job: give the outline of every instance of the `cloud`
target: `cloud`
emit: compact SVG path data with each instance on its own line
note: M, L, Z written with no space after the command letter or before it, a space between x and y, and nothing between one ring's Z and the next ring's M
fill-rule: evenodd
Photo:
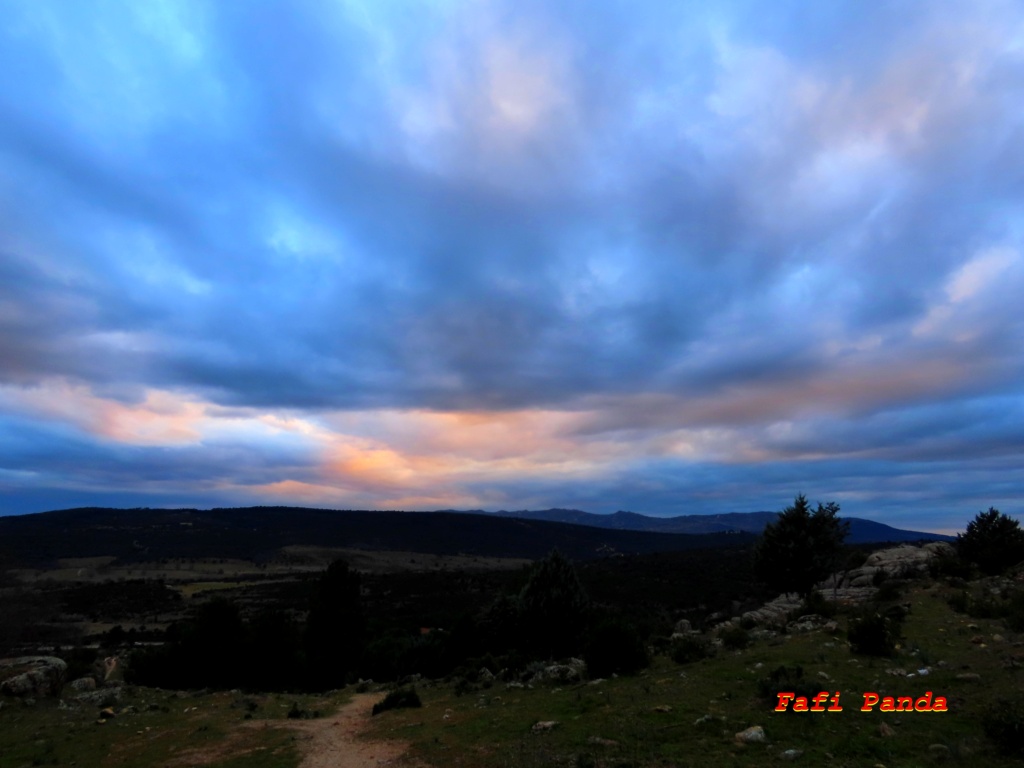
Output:
M115 469L127 454L142 477L176 457L137 498L296 499L358 505L567 505L570 498L608 510L616 493L648 512L710 509L732 494L738 508L780 506L783 484L805 477L868 514L879 501L860 487L895 471L907 509L958 510L965 493L920 467L1007 461L1020 421L1013 400L1021 391L1020 216L1024 14L1015 2L919 6L778 5L769 16L749 2L628 8L610 3L332 4L306 2L245 7L203 2L75 9L28 2L12 4L0 40L6 78L0 96L0 417L18 422L21 438L2 443L0 466L18 511L47 498L135 498L135 476ZM1007 504L1021 496L980 467ZM981 412L979 425L946 429L945 422ZM763 466L772 477L762 485L741 474ZM1008 426L988 417L991 402L1006 408ZM76 469L61 456L96 455Z

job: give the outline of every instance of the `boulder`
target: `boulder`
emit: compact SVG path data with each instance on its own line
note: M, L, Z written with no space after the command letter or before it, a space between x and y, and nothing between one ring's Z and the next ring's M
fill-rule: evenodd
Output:
M762 726L753 726L735 734L736 741L747 744L752 743L762 743L766 741L766 735Z
M87 692L96 690L97 686L96 680L92 677L82 677L72 681L69 683L69 687L76 692Z
M564 683L577 682L581 680L585 674L586 670L586 665L583 660L575 658L570 658L564 663L549 665L539 672L535 677L538 682L543 681L548 681L558 683Z
M81 703L94 705L100 707L107 707L112 706L120 701L122 697L122 689L119 687L113 687L80 694L74 697L74 700Z
M23 698L35 698L47 696L58 696L64 684L68 666L62 659L48 656L26 656L0 660L0 677L6 678L0 683L0 693Z
M540 721L534 724L531 729L535 733L544 732L552 730L557 727L560 723L557 721L550 720L552 721Z

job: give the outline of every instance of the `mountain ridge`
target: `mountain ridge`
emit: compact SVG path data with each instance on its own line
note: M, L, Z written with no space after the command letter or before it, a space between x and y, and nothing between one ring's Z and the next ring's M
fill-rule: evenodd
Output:
M478 510L467 510L462 514L482 514L523 519L554 521L608 529L668 533L699 534L740 532L760 534L768 524L774 521L779 513L766 511L656 517L623 510L604 515L574 509L553 508L546 510L530 510L486 512ZM955 536L902 529L872 520L853 517L842 517L851 524L847 543L852 544L891 542L904 542L924 540L955 541Z

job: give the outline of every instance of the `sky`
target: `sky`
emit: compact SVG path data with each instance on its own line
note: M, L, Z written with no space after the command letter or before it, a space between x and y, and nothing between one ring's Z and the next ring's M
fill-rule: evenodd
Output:
M366 1L253 2L0 0L0 467L0 515L82 506L218 507L261 504L357 509L575 509L668 515L781 510L800 492L857 516L917 530L956 531L990 505L1017 517L1024 507L1024 5L1014 0L850 2Z

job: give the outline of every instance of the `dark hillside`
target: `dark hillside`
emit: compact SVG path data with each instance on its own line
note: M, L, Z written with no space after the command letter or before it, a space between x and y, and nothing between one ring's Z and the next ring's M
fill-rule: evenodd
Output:
M50 563L58 558L109 555L125 562L170 557L268 559L286 545L310 545L378 550L398 550L448 555L460 554L538 559L555 547L575 561L616 555L749 545L753 533L693 535L611 530L554 522L451 513L422 513L330 510L286 507L252 507L208 510L183 509L175 510L86 508L0 518L0 543L9 562L26 565Z

